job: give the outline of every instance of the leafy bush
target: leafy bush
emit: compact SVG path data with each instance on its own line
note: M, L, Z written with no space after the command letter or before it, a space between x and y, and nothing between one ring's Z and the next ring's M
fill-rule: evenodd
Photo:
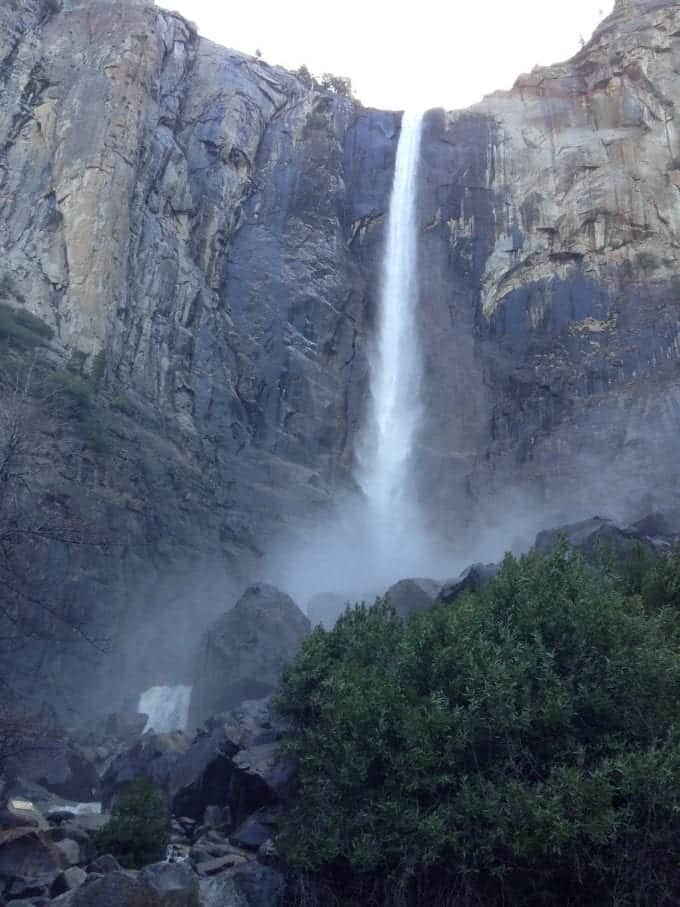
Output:
M169 840L169 818L167 810L158 789L145 780L137 780L128 785L123 791L112 811L112 817L106 826L99 831L95 839L95 845L100 853L112 853L125 868L138 869L144 866L164 859Z
M20 349L30 349L43 344L45 340L49 340L54 336L54 331L38 317L25 310L16 308L6 304L0 304L0 339Z
M53 394L57 403L62 406L67 416L75 420L80 430L81 436L92 448L100 452L108 450L107 429L107 423L103 416L95 410L94 389L91 380L80 376L68 370L57 370L49 375L47 381L47 392Z
M675 612L668 608L647 609L639 595L625 595L601 569L589 566L563 547L548 557L508 558L489 589L401 622L384 602L349 610L330 633L318 628L308 639L295 663L287 670L278 706L293 728L287 746L298 761L300 787L281 834L280 845L289 862L331 889L342 903L494 905L659 905L679 903L680 887L680 655Z

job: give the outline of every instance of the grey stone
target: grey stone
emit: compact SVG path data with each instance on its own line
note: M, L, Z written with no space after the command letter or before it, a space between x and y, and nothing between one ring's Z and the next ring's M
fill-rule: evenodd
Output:
M162 907L158 893L150 884L137 873L121 871L115 871L80 887L75 892L66 894L68 907L124 907Z
M190 748L191 739L179 731L167 734L156 734L151 732L146 734L129 749L114 760L102 780L102 797L105 804L111 804L119 790L136 779L144 778L163 790L167 790L173 768Z
M429 610L433 605L441 589L441 584L435 581L427 579L404 579L393 585L386 593L386 597L389 603L400 617L404 618L414 613Z
M41 878L48 887L59 872L67 867L67 862L62 852L42 831L32 828L16 828L0 832L0 879L21 879L30 880Z
M248 907L278 907L282 900L285 887L285 883L282 875L274 869L255 862L251 862L237 867L234 871L234 880L237 891L243 896Z
M88 873L105 874L113 872L121 871L122 868L115 857L110 854L105 854L98 857L87 865L87 869Z
M139 877L148 883L158 894L161 907L199 907L199 881L188 862L181 863L158 863L144 868Z
M53 898L78 888L87 880L88 874L81 868L76 866L72 866L57 877L51 886L50 893Z
M272 586L264 584L250 586L233 608L222 617L204 636L197 661L196 676L192 693L191 710L194 724L214 714L236 706L244 701L268 695L277 688L282 666L293 658L310 629L309 621L289 596Z
M499 565L491 564L475 564L465 569L457 578L445 582L442 586L437 600L446 604L451 604L466 592L477 592L492 581L500 569Z
M613 521L599 516L588 520L539 533L534 546L537 553L543 555L549 554L562 541L588 558L613 556L618 557L630 554L640 548L652 557L655 553L654 544L634 528L622 528Z
M256 850L273 837L277 831L278 810L270 807L264 807L249 816L230 837L231 842L237 846Z

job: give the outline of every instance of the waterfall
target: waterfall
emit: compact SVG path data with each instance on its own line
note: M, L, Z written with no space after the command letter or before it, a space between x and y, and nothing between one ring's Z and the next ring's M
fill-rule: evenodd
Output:
M370 359L370 404L363 436L359 445L357 478L367 501L369 527L378 556L384 560L386 576L390 573L390 561L397 563L402 577L410 569L417 569L424 547L421 517L415 492L412 459L414 442L421 422L421 362L417 329L418 269L417 178L422 125L422 113L404 113L402 122L387 223L387 234L381 273L379 316L376 339Z
M271 560L270 577L300 601L307 601L320 594L336 593L342 601L370 600L386 591L397 579L442 576L451 571L450 553L427 531L424 516L418 501L414 465L414 448L420 432L424 406L421 398L422 359L418 341L418 254L417 183L423 115L407 112L402 119L386 228L385 244L380 274L379 301L374 341L369 350L370 396L364 424L357 440L355 478L363 493L360 498L352 495L339 501L332 519L310 524L302 545L298 543L292 552L287 541ZM333 622L332 607L327 622Z
M143 732L152 731L159 733L167 733L177 730L186 730L188 722L189 707L192 688L188 686L180 685L176 686L154 686L141 694L138 706L138 713L147 715L148 719Z

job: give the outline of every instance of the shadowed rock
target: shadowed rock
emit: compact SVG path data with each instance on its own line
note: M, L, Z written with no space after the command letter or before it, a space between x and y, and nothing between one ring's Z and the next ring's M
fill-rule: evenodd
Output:
M197 660L190 715L190 726L198 726L210 716L227 710L246 700L267 696L277 688L283 665L294 658L303 640L310 631L310 622L289 596L272 586L264 584L250 586L231 611L221 617L204 635Z
M466 592L476 592L492 581L500 569L498 565L492 564L475 564L465 569L457 578L444 582L438 597L438 601L445 604L451 604Z
M398 582L387 591L386 596L389 603L400 617L404 618L411 614L428 610L433 606L441 589L441 584L429 579L405 579Z

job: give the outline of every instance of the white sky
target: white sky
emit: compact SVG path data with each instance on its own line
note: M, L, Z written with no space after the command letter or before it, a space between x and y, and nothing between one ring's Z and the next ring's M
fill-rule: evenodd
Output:
M295 69L305 63L314 74L328 72L351 77L356 94L365 105L391 109L441 106L451 109L468 106L494 90L509 88L517 76L535 66L563 61L579 50L581 35L587 40L600 20L613 9L613 0L408 0L344 0L323 4L316 0L161 0L160 5L173 7L196 24L203 35L220 44L251 54L259 47L266 61Z

